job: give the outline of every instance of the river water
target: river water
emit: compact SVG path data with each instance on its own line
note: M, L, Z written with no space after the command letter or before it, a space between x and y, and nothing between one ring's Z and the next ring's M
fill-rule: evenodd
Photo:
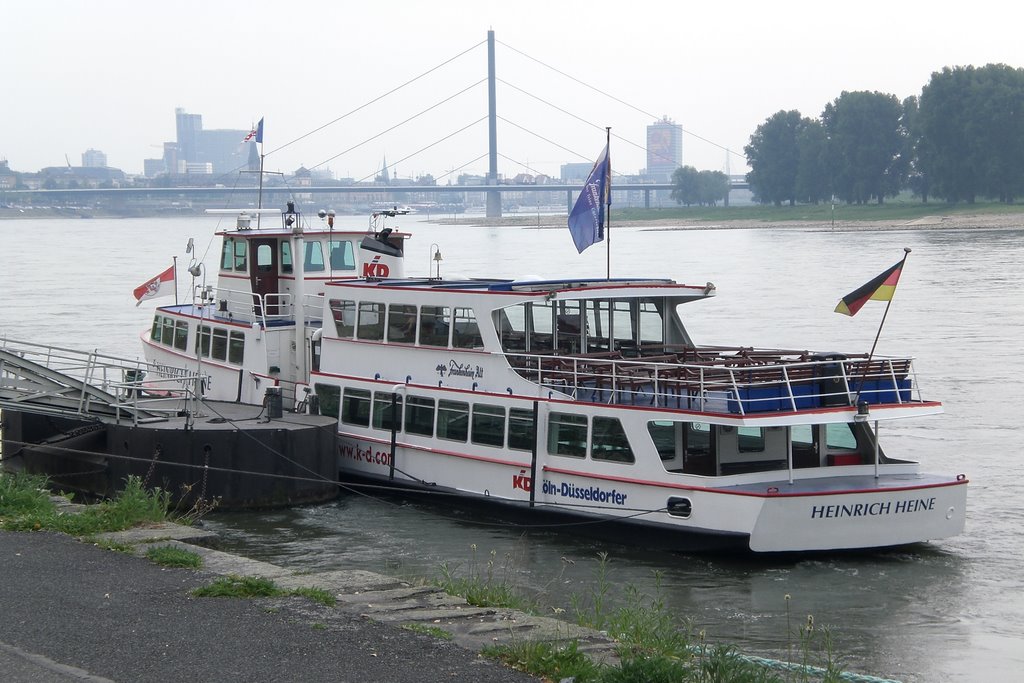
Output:
M967 528L961 537L890 552L781 560L673 554L580 535L573 527L544 528L452 510L449 506L345 492L331 504L278 511L212 515L207 521L231 550L284 565L311 569L360 568L409 577L439 578L443 567L484 571L493 552L496 577L509 577L551 607L571 608L571 596L585 597L597 588L598 553L606 553L613 595L629 584L650 595L660 592L667 605L717 641L730 641L749 653L785 658L793 630L813 613L816 625L829 625L844 668L905 681L1016 681L1024 670L1024 588L1019 567L1024 548L1019 406L1024 404L1022 346L1024 328L1024 229L906 229L871 231L796 228L679 230L612 226L612 276L665 276L691 284L716 283L718 296L682 309L697 342L859 352L870 349L886 304L872 301L853 319L831 312L839 298L902 258L904 246L912 249L878 345L878 354L913 354L926 397L944 401L946 415L882 428L886 451L924 461L927 470L967 474L970 479ZM137 335L150 324L153 302L136 308L130 290L165 269L176 254L183 275L189 237L214 272L219 255L215 218L0 220L0 336L135 357L141 353ZM474 227L465 215L454 225L429 224L423 216L408 216L401 225L414 234L407 251L407 274L427 275L433 243L441 248L441 275L526 277L605 276L605 248L600 244L577 256L566 230L529 227ZM344 226L365 227L365 218L338 217Z

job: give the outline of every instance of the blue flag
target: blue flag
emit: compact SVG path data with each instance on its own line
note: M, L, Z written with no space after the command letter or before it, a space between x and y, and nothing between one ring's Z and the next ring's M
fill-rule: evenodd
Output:
M256 127L251 130L243 139L243 143L255 139L255 143L263 143L263 118L261 118Z
M607 144L596 162L568 218L568 226L577 250L580 254L589 246L604 239L606 205L610 204L610 158Z

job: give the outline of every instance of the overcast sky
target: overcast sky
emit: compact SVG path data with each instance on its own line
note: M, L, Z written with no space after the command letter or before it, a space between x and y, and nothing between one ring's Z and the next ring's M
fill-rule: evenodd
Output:
M401 176L486 171L487 136L487 89L486 35L489 28L496 34L499 170L508 177L523 172L557 174L561 163L593 160L604 145L604 126L612 126L612 163L616 173L635 173L645 166L645 126L664 115L684 127L683 162L701 169L726 170L726 148L733 150L730 172L744 173L742 150L755 128L776 111L794 109L814 118L845 89L878 91L902 97L918 95L932 73L946 66L1000 63L1024 67L1021 14L1008 2L764 2L533 1L293 0L280 1L4 0L0 18L3 94L0 98L0 157L20 172L81 161L81 153L90 147L106 152L110 166L141 173L144 158L162 156L162 142L175 140L174 108L202 115L204 128L247 128L264 116L266 168L291 172L300 165L329 168L335 175L360 179L378 171L385 156ZM465 54L408 86L345 117L350 112L467 50ZM373 137L467 88L465 92L391 132Z

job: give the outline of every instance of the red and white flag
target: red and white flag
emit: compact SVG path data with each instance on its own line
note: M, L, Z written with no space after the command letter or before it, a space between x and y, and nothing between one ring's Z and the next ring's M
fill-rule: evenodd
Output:
M175 294L175 267L173 264L169 268L133 290L133 294L137 300L137 306L141 304L144 300Z

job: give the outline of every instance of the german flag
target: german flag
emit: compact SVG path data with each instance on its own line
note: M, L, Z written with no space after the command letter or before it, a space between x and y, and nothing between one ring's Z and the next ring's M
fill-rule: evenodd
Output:
M888 301L892 299L905 262L905 258L899 262L841 299L834 311L849 316L855 315L864 305L868 300Z

